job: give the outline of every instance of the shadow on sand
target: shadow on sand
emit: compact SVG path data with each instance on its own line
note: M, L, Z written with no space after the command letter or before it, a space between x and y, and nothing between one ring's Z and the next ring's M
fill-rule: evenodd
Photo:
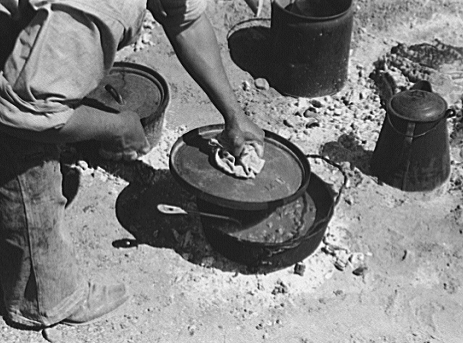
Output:
M228 44L233 62L239 67L250 74L254 78L264 78L270 81L271 77L270 59L271 57L271 37L269 25L270 19L258 18L244 21L239 23L232 28L228 35Z

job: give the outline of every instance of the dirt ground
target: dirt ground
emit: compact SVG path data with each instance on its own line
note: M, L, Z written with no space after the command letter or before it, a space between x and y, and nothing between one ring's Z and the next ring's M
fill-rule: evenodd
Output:
M78 328L59 325L44 332L19 330L0 322L0 342L75 342L104 343L202 342L227 343L255 342L290 343L463 343L463 136L462 119L463 69L463 3L459 0L356 0L348 79L344 88L333 96L314 99L283 96L262 80L266 77L250 61L259 56L258 48L268 33L270 5L265 5L261 20L248 23L248 35L234 35L238 24L253 17L243 1L213 0L208 11L217 35L226 69L239 100L248 115L265 129L275 132L298 145L305 154L322 154L342 166L349 180L328 226L324 240L313 254L301 262L305 267L305 273L296 273L293 266L267 274L247 272L244 267L228 260L212 249L204 237L199 218L192 216L167 217L156 212L156 204L163 202L194 208L195 198L179 186L169 173L168 158L170 147L180 135L196 127L221 122L221 118L205 95L181 67L159 25L148 16L140 41L118 53L118 59L143 64L154 68L168 80L172 94L161 142L137 166L99 163L81 156L71 166L75 176L79 176L78 192L67 209L66 223L72 230L80 263L85 275L122 281L130 288L131 300L110 319ZM384 118L384 90L372 76L379 67L377 61L383 61L398 88L410 86L414 80L413 67L429 77L435 91L442 95L456 114L448 123L451 152L451 177L443 186L429 194L405 192L379 182L370 172L369 164ZM410 46L425 43L438 45L436 38L446 48L439 63L432 65L401 56L402 66L393 63L388 53L399 44ZM322 161L310 159L312 171L337 191L341 188L342 174ZM130 247L116 247L124 239L137 243Z

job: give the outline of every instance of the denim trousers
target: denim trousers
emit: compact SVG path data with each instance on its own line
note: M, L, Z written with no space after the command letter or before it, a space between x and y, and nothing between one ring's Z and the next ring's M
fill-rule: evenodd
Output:
M59 146L52 144L46 144L17 139L0 133L0 283L4 296L4 301L8 319L12 322L26 327L41 327L53 325L68 317L84 299L88 287L78 268L72 240L68 228L63 225L63 220L66 202L62 192L62 177L59 158Z

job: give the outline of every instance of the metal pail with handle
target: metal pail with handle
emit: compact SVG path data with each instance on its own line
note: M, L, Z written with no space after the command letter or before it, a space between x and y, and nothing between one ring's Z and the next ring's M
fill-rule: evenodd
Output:
M271 27L272 42L271 55L272 76L270 81L273 87L281 93L293 96L316 97L334 94L340 91L344 85L347 78L348 63L353 22L353 15L352 0L320 0L304 1L304 9L296 8L297 1L291 0L274 0L272 4Z

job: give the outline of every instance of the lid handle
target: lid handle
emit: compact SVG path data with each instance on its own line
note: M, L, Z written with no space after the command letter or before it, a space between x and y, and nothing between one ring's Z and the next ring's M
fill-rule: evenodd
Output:
M106 84L104 88L115 100L118 103L122 105L124 102L123 98L122 97L116 89L115 87L114 87L110 84Z
M419 80L409 89L412 90L421 90L429 92L432 92L432 88L430 82L425 80Z

